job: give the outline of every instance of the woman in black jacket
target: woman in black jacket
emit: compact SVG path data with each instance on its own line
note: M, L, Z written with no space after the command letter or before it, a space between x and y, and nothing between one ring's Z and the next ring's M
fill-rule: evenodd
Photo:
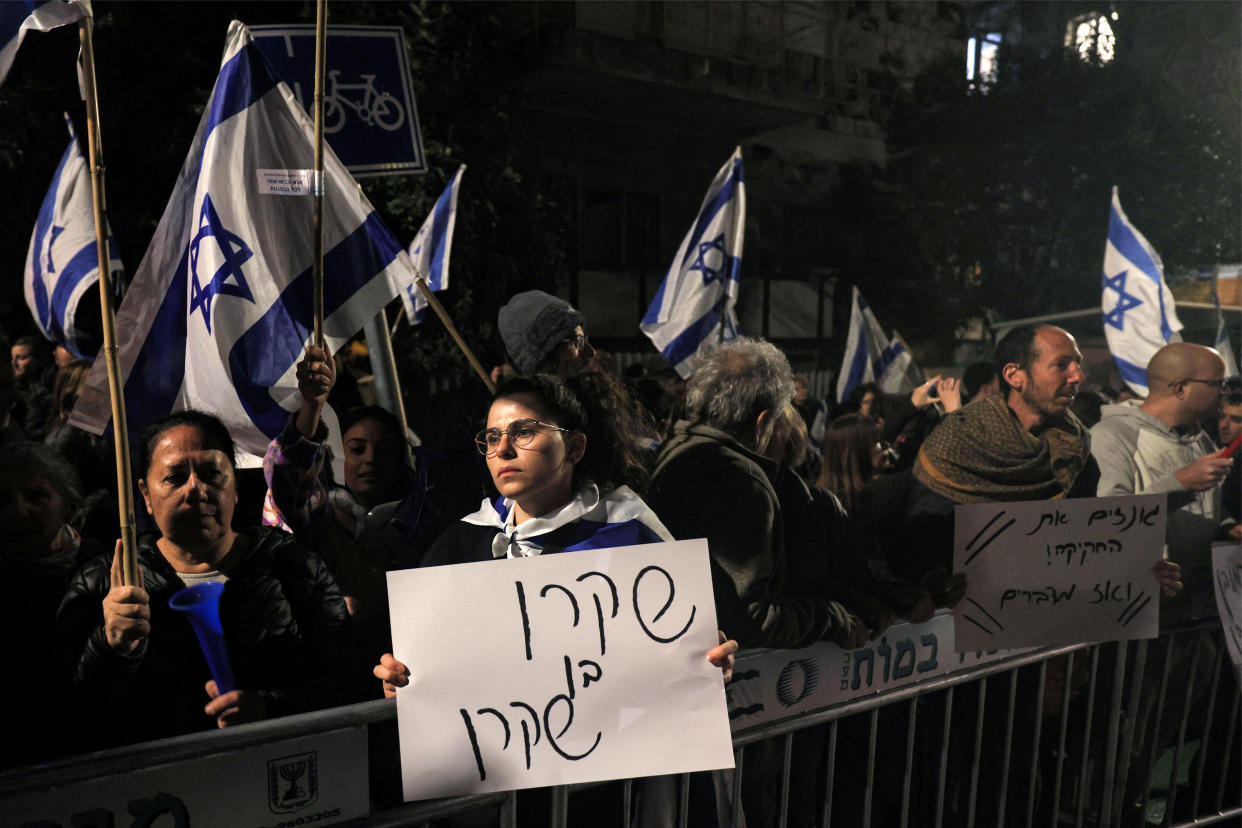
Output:
M99 555L73 577L58 614L57 633L69 663L72 688L88 746L134 742L214 727L221 727L357 700L368 692L354 677L367 673L340 591L322 561L281 530L265 528L239 533L231 525L237 494L232 441L222 422L202 412L182 410L148 426L138 447L139 490L161 536L138 545L139 584L122 585L119 540L113 555ZM219 611L238 689L219 694L188 620L169 608L168 599L183 587L206 581L224 582Z

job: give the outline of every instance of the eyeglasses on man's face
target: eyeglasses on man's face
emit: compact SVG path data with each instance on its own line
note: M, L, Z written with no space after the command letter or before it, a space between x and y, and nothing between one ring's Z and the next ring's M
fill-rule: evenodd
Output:
M1228 392L1229 388L1229 383L1227 379L1205 379L1185 378L1182 382L1193 383L1201 383L1217 387L1223 392ZM1170 383L1171 386L1176 383Z
M530 445L541 428L564 432L569 432L573 430L550 424L544 423L533 419L525 418L512 421L504 430L493 428L485 429L479 432L475 438L476 448L485 458L498 452L502 436L507 435L512 446L519 448L524 448Z

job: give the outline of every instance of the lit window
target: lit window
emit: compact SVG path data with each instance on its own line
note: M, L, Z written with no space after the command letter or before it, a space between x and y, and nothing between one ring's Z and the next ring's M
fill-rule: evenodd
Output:
M998 65L997 58L999 49L1002 39L1001 33L993 32L968 39L967 63L966 76L972 87L976 84L987 85L995 83Z
M1095 13L1075 17L1068 23L1066 35L1066 45L1073 48L1083 61L1090 61L1093 55L1098 56L1099 63L1108 63L1115 58L1115 35L1111 23L1118 19L1118 13L1114 11L1107 15Z

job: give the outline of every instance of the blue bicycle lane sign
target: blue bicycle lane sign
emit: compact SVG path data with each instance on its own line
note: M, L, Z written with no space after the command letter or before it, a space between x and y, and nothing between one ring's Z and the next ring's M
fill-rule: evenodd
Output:
M427 167L402 28L398 27L328 26L327 33L324 97L324 130L326 140L355 178L425 172ZM312 110L314 87L315 26L311 25L251 26L254 42L308 113Z

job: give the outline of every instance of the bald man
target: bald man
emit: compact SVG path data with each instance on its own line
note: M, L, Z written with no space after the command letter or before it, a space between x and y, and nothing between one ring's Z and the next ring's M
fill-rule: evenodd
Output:
M1209 611L1212 594L1210 586L1211 542L1223 534L1221 486L1234 461L1223 458L1201 426L1219 417L1225 373L1225 363L1214 349L1188 343L1171 343L1156 353L1147 366L1149 395L1145 401L1131 400L1102 408L1102 421L1091 429L1091 451L1102 471L1096 495L1168 494L1167 538L1170 559L1181 564L1193 605L1175 613Z

